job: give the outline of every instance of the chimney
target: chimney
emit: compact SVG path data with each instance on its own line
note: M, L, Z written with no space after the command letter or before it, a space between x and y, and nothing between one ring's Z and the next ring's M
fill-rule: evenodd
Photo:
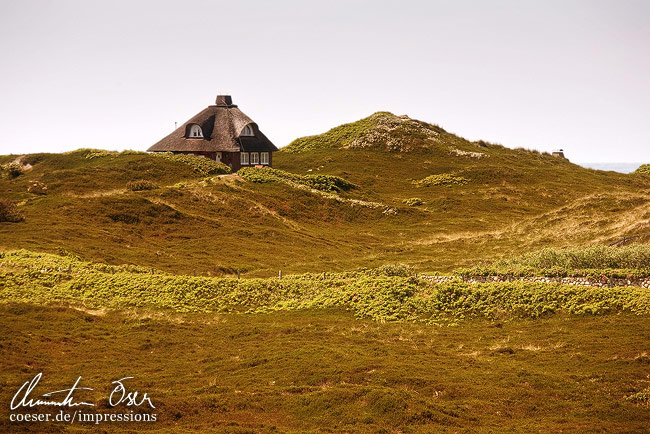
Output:
M232 99L230 95L217 95L216 100L216 106L227 107L233 106L232 101Z

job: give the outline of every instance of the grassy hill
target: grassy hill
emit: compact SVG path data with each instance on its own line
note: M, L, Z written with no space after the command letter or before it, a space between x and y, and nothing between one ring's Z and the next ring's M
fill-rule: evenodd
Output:
M0 398L7 402L24 381L43 371L43 389L61 390L79 375L99 389L84 392L98 413L110 412L100 386L126 375L155 401L159 422L151 426L111 424L111 432L132 432L140 428L158 432L281 433L374 433L596 431L644 432L647 428L650 294L643 286L604 287L569 285L564 282L514 280L472 284L463 276L596 276L601 283L609 277L635 281L650 276L650 175L644 169L629 175L585 169L547 154L462 139L436 126L382 112L316 136L299 138L274 156L274 169L246 169L231 175L224 166L200 158L84 149L68 153L0 156L0 353ZM0 432L86 431L90 425L10 423L7 406L0 417ZM436 279L419 273L454 270L456 275ZM622 248L606 245L636 243Z
M650 175L592 171L546 154L480 142L469 142L434 125L382 112L359 121L334 128L324 134L297 139L274 156L274 167L283 172L245 171L238 175L217 175L192 159L178 160L142 153L83 150L62 154L38 154L0 157L0 164L19 163L23 168L15 178L8 173L0 179L0 197L15 201L25 221L17 223L0 222L0 248L22 248L59 253L71 252L87 260L112 264L137 264L177 273L216 275L240 273L252 276L268 276L283 272L334 271L393 263L407 263L422 271L447 270L543 247L582 245L611 242L628 235L650 232ZM352 184L353 188L328 188L335 175ZM133 183L144 179L149 189L134 192ZM32 187L36 181L48 188L44 195Z

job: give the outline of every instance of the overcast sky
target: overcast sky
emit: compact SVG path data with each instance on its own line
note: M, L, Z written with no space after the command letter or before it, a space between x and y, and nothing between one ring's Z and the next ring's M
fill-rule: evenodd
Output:
M430 122L471 140L483 139L509 146L550 150L563 147L568 158L577 162L650 162L650 0L528 1L396 1L238 1L117 1L66 1L0 0L0 153L57 152L84 147L144 150L212 102L217 94L229 94L277 146L284 146L297 137L324 132L332 127L384 110Z

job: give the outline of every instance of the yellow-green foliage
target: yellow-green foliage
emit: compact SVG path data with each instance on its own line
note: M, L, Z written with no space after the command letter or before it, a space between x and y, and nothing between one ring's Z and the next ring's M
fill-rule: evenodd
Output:
M292 183L306 186L318 190L328 192L337 192L351 189L355 186L343 178L331 175L300 175L268 167L258 168L249 167L240 169L238 173L241 177L249 181L257 183L280 182Z
M627 400L634 403L639 405L650 406L650 386L641 391L626 397L626 401Z
M650 164L644 164L637 168L634 173L639 174L650 174Z
M412 181L418 187L441 186L445 186L462 185L467 183L468 179L459 176L455 176L450 174L442 173L444 174L437 174L428 176L420 180Z
M134 191L138 191L153 190L158 188L159 186L155 183L151 181L147 180L137 180L133 181L129 181L127 184L127 189Z
M583 248L562 249L554 248L547 248L512 259L499 260L496 265L523 265L538 268L550 268L556 266L566 268L645 268L650 267L650 245L642 244L632 244L621 247L613 247L601 245L596 245Z
M438 323L473 317L499 318L503 316L536 317L562 311L574 314L600 314L625 311L637 314L650 314L650 294L646 289L635 287L605 288L586 288L568 285L522 282L508 282L484 284L468 284L457 280L433 286L413 275L409 267L397 266L343 273L325 273L288 276L282 279L247 279L198 277L164 274L141 267L128 268L86 263L75 258L33 253L22 250L5 252L0 257L0 300L7 302L60 302L81 303L88 306L118 308L147 306L181 311L226 312L260 312L341 307L354 312L356 316L378 320L402 320Z
M562 277L571 276L597 278L611 277L620 278L638 278L650 276L650 245L642 244L632 244L627 246L617 247L598 245L582 248L565 249L547 248L510 259L501 259L490 265L457 270L458 275L491 275L514 276L529 276L538 275L554 277Z
M356 122L341 125L328 131L324 134L316 136L309 136L296 139L281 150L286 153L302 153L322 149L326 149L330 148L334 145L339 146L345 146L360 138L370 129L374 126L375 121L371 116ZM372 116L385 114L380 112Z
M188 165L197 173L203 176L226 174L231 173L231 169L223 163L209 159L192 155L180 154L175 154L166 152L164 153L155 153L154 155L164 158L171 161L178 162Z
M423 205L423 201L420 198L414 197L415 198L411 198L403 200L403 203L407 205L412 207L419 206Z
M431 145L430 140L445 132L442 128L403 116L396 116L388 112L379 112L358 121L338 126L320 135L298 138L282 149L282 152L296 154L335 148L344 149L373 149L392 152L411 152L423 148L423 144Z
M123 151L119 154L123 156L126 155L145 155L148 153L141 151L129 150L125 150Z
M113 151L101 150L90 150L86 153L85 158L88 159L92 159L118 155L118 152Z
M9 163L9 164L1 166L2 171L6 173L9 178L15 178L22 174L23 173L23 169L21 165L17 163Z

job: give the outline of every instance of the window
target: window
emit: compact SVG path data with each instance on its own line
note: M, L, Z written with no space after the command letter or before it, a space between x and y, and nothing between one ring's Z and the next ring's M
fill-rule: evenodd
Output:
M252 166L253 165L259 164L259 154L256 152L252 153L250 153L250 158Z
M203 136L201 128L199 125L194 124L190 126L189 137L198 138L202 138Z
M269 163L269 153L267 152L263 152L261 153L260 154L260 160L261 164L266 165L270 164Z
M241 165L248 165L249 163L249 154L244 152L243 151L240 155L240 161Z
M244 127L240 134L240 136L254 136L253 128L252 128L250 124Z

